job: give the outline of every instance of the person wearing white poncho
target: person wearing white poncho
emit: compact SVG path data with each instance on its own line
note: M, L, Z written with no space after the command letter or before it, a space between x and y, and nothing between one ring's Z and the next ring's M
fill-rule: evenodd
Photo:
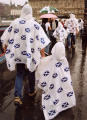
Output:
M34 76L34 72L36 68L39 63L41 58L41 53L40 55L41 50L47 46L50 42L50 41L44 32L42 28L39 23L38 23L33 19L32 14L32 7L30 5L26 4L22 9L20 18L15 19L11 24L5 31L1 38L2 44L3 42L3 47L6 46L7 46L6 53L5 55L8 69L11 71L15 70L16 64L17 66L17 74L15 82L15 97L19 99L20 98L22 97L21 93L23 81L23 77L25 66L26 65L29 70L28 77L29 75L29 80L30 86L29 84L30 89L29 91L30 93L34 92L34 87L35 81Z
M45 118L45 120L49 120L54 118L55 117L62 111L72 107L76 105L76 103L74 91L72 86L72 82L70 74L69 66L67 60L65 56L65 48L62 42L57 42L59 43L56 43L52 50L52 55L49 56L42 59L40 63L37 68L36 73L36 79L38 82L38 87L43 90L42 99L42 105L43 111Z
M60 41L64 43L65 45L65 41L66 39L68 34L64 27L63 26L60 22L58 22L58 26L55 30L53 34L54 37L56 38L57 42Z

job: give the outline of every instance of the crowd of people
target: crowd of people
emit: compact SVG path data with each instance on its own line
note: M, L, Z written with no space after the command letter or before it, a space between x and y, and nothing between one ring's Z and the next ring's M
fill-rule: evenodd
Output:
M43 18L42 22L42 26L47 35L51 41L51 44L49 46L49 51L47 48L46 53L47 51L50 55L51 52L50 52L52 48L55 44L56 43L59 41L62 41L66 47L70 48L68 49L74 48L76 47L75 43L76 41L76 37L77 35L82 33L83 29L83 25L84 23L82 19L81 18L79 19L76 18L74 14L72 14L71 12L70 17L69 19L56 19L50 18L46 19L48 18Z
M70 18L62 22L57 19L46 19L46 18L42 20L42 25L35 21L32 15L32 8L29 4L25 4L21 11L21 16L13 21L11 24L5 31L1 38L2 45L5 52L5 54L7 66L10 71L14 71L16 69L17 72L16 75L14 95L14 103L16 106L20 106L24 103L22 101L23 95L22 91L23 87L23 80L24 74L27 68L28 70L28 74L27 72L28 78L28 85L29 87L28 92L28 96L32 97L35 96L36 92L35 85L35 81L37 81L38 87L43 90L42 99L42 105L43 111L45 118L45 120L49 120L54 118L56 116L62 111L72 107L76 105L75 95L74 92L71 79L69 66L65 54L65 44L67 39L67 44L68 48L75 47L76 36L80 30L81 31L83 28L83 21L81 20L80 19L78 23L78 20L76 19L74 14L70 14ZM48 53L49 56L46 57L45 52ZM72 36L72 40L71 42L71 38Z

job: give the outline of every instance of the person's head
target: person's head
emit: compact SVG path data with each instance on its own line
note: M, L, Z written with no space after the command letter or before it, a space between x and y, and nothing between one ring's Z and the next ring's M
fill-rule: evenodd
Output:
M58 60L60 60L64 58L65 56L65 47L63 43L61 42L57 42L59 43L56 43L52 49L51 54L52 52L53 57L57 59Z
M71 18L75 18L75 14L72 14L71 12L70 17Z
M21 17L25 17L29 15L33 16L32 15L32 8L29 4L25 4L27 5L24 5L21 11Z

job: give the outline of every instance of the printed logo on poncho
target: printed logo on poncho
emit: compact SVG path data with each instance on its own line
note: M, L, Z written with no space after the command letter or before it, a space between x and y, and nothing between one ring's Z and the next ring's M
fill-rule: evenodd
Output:
M67 67L63 70L66 72L70 71L69 67Z
M39 40L39 36L37 34L36 39L37 40Z
M33 57L32 60L33 64L36 64L36 61Z
M21 59L17 58L14 60L17 62L21 62Z
M21 54L23 55L27 55L27 52L26 51L22 51Z
M44 100L48 100L52 97L50 95L46 95L44 98Z
M27 53L27 58L31 58L31 54L29 53Z
M60 87L57 92L60 93L64 90L62 89L64 88Z
M55 78L59 75L56 73L55 73L51 76L54 78Z
M10 49L7 49L6 52L6 54L9 54L10 53Z
M27 22L24 20L19 21L20 24L25 24Z
M55 64L57 66L55 67L60 67L62 64L63 63L59 62Z
M30 28L25 28L25 31L29 33L30 32Z
M59 100L60 99L56 99L53 103L54 105L58 104Z
M41 85L43 87L44 87L48 84L46 82L42 82Z
M65 77L61 79L62 82L66 82L68 79L69 78Z
M9 45L10 44L13 44L14 43L14 39L10 39L12 40L8 40Z
M67 95L67 97L69 97L73 96L73 92L69 92Z
M68 107L69 103L67 102L66 102L62 104L62 108L64 108Z
M38 30L39 30L39 26L36 24L34 24L34 27Z
M53 89L54 88L54 84L50 84L50 85L49 89Z
M48 76L50 72L49 71L45 71L43 75L46 76Z
M14 29L14 33L18 33L19 31L19 29Z
M55 110L52 110L48 112L49 116L53 116L56 112Z
M34 41L34 39L32 38L30 38L30 43L33 43Z
M22 40L26 40L26 35L22 35L21 38Z
M44 38L40 38L42 44L45 44L45 42Z
M11 32L12 30L12 26L8 28L8 32Z
M41 48L38 48L38 51L41 51Z
M10 57L11 58L13 58L14 57L14 53L12 53Z
M34 53L35 52L34 48L31 48L31 52Z
M19 48L20 46L20 44L16 44L15 43L14 48Z
M42 109L43 110L45 110L45 106L43 104Z

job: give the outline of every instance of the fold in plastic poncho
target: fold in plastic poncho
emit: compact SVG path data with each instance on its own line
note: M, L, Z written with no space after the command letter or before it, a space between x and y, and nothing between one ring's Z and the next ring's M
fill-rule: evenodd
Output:
M40 53L41 49L42 49L48 45L50 41L49 40L45 33L44 32L41 26L33 19L32 14L32 10L31 6L27 5L29 4L26 5L22 8L21 17L16 19L16 20L13 21L11 25L7 28L3 35L2 34L1 40L4 46L5 43L8 46L6 52L5 56L6 56L7 65L8 69L12 71L15 70L15 65L18 63L22 63L26 64L29 69L31 72L35 70L40 61L41 55Z
M72 85L72 81L71 79L69 66L67 60L65 56L65 48L62 42L57 42L59 43L56 43L52 50L52 55L42 59L37 69L36 74L36 79L38 82L38 86L43 90L42 99L42 106L45 118L45 120L49 120L52 119L57 116L60 112L72 107L76 105L75 96L74 91Z
M53 35L57 40L57 42L60 41L64 43L65 45L65 39L66 39L68 34L66 30L65 30L63 26L59 21L58 26L55 30L53 34Z

